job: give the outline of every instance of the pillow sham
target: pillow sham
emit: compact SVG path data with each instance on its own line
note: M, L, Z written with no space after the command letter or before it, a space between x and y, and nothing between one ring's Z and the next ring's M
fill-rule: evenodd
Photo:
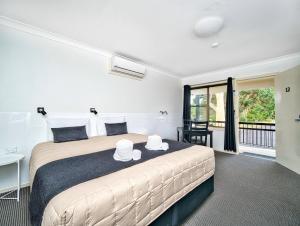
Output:
M54 141L54 143L59 143L64 142L81 140L88 139L88 137L86 131L86 126L77 126L73 127L69 127L51 128L51 129L53 133Z
M123 123L105 123L106 132L107 136L111 136L116 135L126 134L128 133L127 128L127 123L125 122L121 122Z

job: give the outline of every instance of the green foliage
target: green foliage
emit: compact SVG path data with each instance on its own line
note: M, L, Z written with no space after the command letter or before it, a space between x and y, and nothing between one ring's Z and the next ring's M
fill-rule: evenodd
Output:
M274 92L273 88L266 88L262 89L257 89L244 91L240 91L239 96L239 105L240 121L243 122L275 122L275 103Z

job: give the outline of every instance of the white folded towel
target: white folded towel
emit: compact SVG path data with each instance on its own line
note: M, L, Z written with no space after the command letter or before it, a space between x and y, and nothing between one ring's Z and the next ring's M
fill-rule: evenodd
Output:
M166 142L162 142L162 150L166 151L167 150L169 149L169 144Z
M120 161L129 161L133 159L133 142L129 140L123 139L116 143L116 148L115 152L113 156L115 160Z
M141 151L136 149L134 149L133 152L133 160L137 160L141 159Z
M169 147L168 143L164 142L162 142L162 138L158 135L151 135L153 136L148 136L147 143L145 147L146 149L151 150L163 150L165 151L169 149Z

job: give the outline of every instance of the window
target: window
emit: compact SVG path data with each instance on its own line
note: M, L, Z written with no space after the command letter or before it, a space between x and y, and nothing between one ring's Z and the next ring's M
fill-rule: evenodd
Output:
M193 89L195 90L191 90L191 120L196 121L207 121L207 105L208 101L206 89Z
M224 127L225 116L226 100L226 88L227 88L226 84L219 84L221 85L205 86L206 87L193 88L191 91L191 120L196 121L209 121L211 126Z

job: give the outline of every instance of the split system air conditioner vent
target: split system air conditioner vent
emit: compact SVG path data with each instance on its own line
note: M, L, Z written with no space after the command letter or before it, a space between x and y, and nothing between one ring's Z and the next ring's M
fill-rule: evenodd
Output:
M130 77L141 79L145 76L146 71L146 67L143 65L127 58L122 57L118 56L112 56L109 68L112 74L123 75Z

